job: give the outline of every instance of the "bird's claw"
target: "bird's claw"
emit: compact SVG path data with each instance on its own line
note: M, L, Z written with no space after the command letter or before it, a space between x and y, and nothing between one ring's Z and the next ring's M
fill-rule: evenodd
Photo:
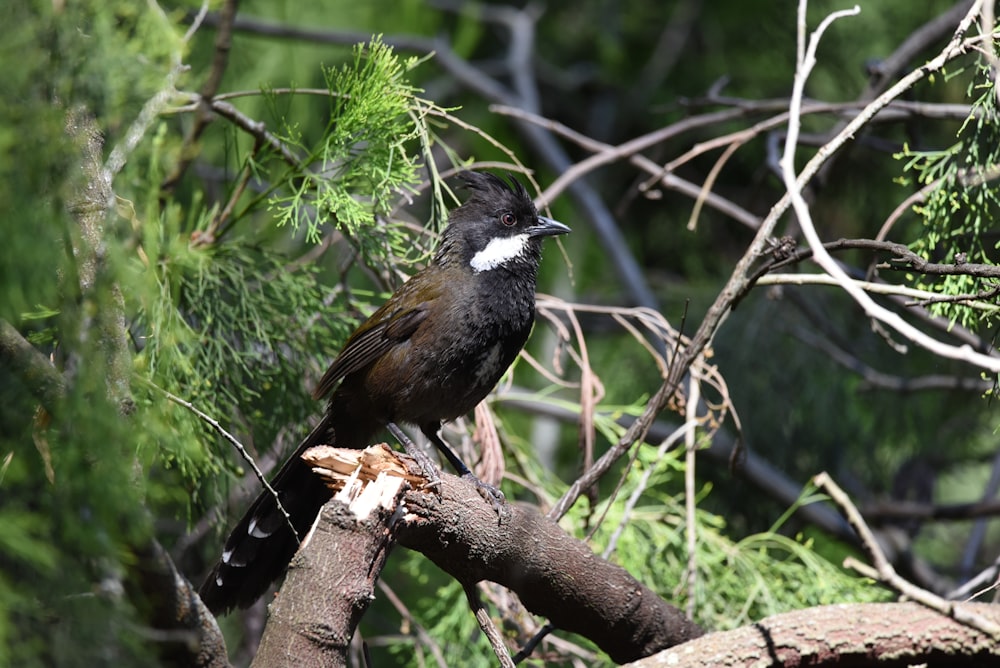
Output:
M508 509L505 496L499 488L483 481L470 472L460 476L475 487L477 491L492 507L497 514L499 518L503 518Z

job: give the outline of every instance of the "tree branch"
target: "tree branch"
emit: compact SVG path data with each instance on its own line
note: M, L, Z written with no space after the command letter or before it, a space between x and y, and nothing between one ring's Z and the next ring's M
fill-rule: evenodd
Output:
M403 478L382 476L369 484L361 483L355 478L324 507L316 523L291 561L285 583L271 606L268 622L252 665L279 668L283 666L346 666L348 650L357 625L374 597L375 584L388 556L400 499L406 486ZM352 451L360 456L363 451Z
M161 183L161 190L167 193L171 192L185 173L196 155L194 146L212 119L208 109L221 84L228 61L233 31L233 25L236 19L239 0L225 0L221 12L213 16L218 21L214 24L218 29L216 34L214 55L211 69L198 95L199 113L195 114L193 125L185 136L180 152L180 159L171 172ZM202 20L203 24L211 24L205 11L189 16L191 21Z
M831 499L840 507L848 521L859 535L874 564L873 570L852 557L845 559L845 565L859 571L864 575L883 582L910 599L975 630L987 637L992 637L994 646L1000 648L1000 623L983 616L969 606L949 601L914 585L899 576L889 562L876 539L856 508L847 496L825 472L814 477L814 482L818 488L830 495Z
M126 584L131 590L131 597L144 612L152 628L158 632L157 648L162 659L169 665L194 666L201 668L225 668L230 667L224 639L215 618L202 602L195 589L178 571L167 553L154 538L147 542L133 547L134 560L129 561Z
M66 390L65 379L43 354L28 342L19 331L4 319L0 319L0 364L11 370L15 376L21 379L25 386L49 413L55 413L59 403L65 395Z
M584 544L564 532L557 524L541 515L535 507L519 503L510 504L510 518L498 525L496 512L478 495L474 487L449 474L442 475L441 500L422 494L408 494L406 500L409 511L397 536L400 544L420 552L462 583L490 580L513 590L531 612L548 618L555 627L586 636L618 662L633 660L701 634L700 628L618 566L600 559Z
M815 62L815 54L822 31L835 19L860 11L857 7L851 12L834 12L824 21L805 45L805 1L801 0L799 13L800 51L790 107L790 120L781 162L781 174L787 190L786 198L793 206L803 233L814 253L814 260L828 273L836 279L840 285L870 317L886 325L920 346L943 358L960 360L995 373L1000 371L1000 359L979 353L968 346L955 346L941 342L913 326L899 315L874 302L864 291L852 283L844 271L832 258L823 246L812 220L808 207L802 195L802 187L815 174L816 157L809 163L800 175L795 175L794 156L798 137L803 87ZM953 39L935 59L909 76L904 78L885 95L896 94L914 83L934 68L940 68L952 57L970 47L971 43L964 40L964 34L976 16L981 3L977 1L956 29ZM847 125L844 129L858 128L879 108L884 105L880 98L866 108L866 112ZM836 148L836 140L821 149L817 156L822 156L830 148Z
M745 665L764 665L774 668L794 668L802 666L873 666L902 668L918 664L943 668L952 667L994 665L1000 655L1000 647L990 637L915 603L880 603L876 604L830 605L780 614L734 630L710 634L628 665L632 668L692 668ZM968 609L995 622L1000 622L1000 607L983 604L964 604Z
M530 612L548 618L555 627L587 637L618 662L636 659L698 636L702 631L679 610L667 603L618 566L599 558L587 545L564 532L556 523L544 517L534 506L512 502L501 520L473 485L453 475L442 473L437 491L422 490L406 493L401 520L394 528L395 539L403 546L420 552L461 583L466 590L485 579L513 590ZM409 459L384 447L359 451L322 447L309 450L303 457L317 468L341 471L330 476L335 480L370 479L382 470L385 475L413 476ZM310 577L310 590L299 592L306 597L322 599L313 603L324 607L342 588L353 596L359 590L358 569L377 574L381 566L359 553L355 543L372 544L373 539L342 532L338 538L330 528L322 528L332 536L322 553L354 552L354 559L365 559L361 565L339 564L336 577ZM337 629L325 635L329 638L349 638L353 627L345 627L344 603L336 612L328 610L321 616L329 624L337 624ZM345 475L352 461L365 464L353 477ZM292 574L277 600L296 598L288 589ZM325 511L322 526L328 527L336 516ZM327 593L316 593L316 582L326 583ZM299 554L316 553L309 541Z

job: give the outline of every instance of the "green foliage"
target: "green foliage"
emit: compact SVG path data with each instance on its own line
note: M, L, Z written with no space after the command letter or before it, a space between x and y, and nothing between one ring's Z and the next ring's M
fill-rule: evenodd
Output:
M811 538L782 534L784 517L768 530L734 540L724 518L703 509L706 499L714 493L710 484L698 492L695 529L697 541L694 612L696 621L713 631L734 628L773 614L818 605L889 600L892 594L865 578L858 577L818 554ZM601 553L613 534L620 532L611 558L642 582L682 609L688 598L687 528L683 493L685 465L683 447L657 459L656 448L642 447L632 470L614 501L601 503L593 509L578 503L560 523L570 532L581 537L589 533L594 517L605 516L591 541L595 552ZM386 576L395 589L397 579L405 583L410 614L432 635L449 665L474 665L490 663L492 654L468 608L462 586L443 575L418 554L396 552ZM423 651L415 635L411 643L401 642L392 647L395 665L412 665L417 654ZM650 477L635 506L625 515L626 500L636 491L639 479L649 471ZM552 488L552 481L543 471L525 472L526 477ZM805 495L795 506L824 501L820 498ZM599 651L580 637L570 636L571 641ZM591 665L613 665L605 658Z
M867 580L848 573L815 553L811 542L801 536L790 537L782 534L780 522L769 530L733 540L724 519L703 509L705 500L712 492L711 485L703 487L698 494L695 531L696 539L694 605L696 621L713 630L734 628L773 614L806 607L841 602L885 600L888 594ZM622 529L614 554L617 561L633 575L682 608L690 593L685 586L688 576L685 509L683 496L684 448L677 449L656 460L654 447L641 449L632 474L628 477L617 500L608 507L603 504L596 510L608 513L593 542L601 546L615 530ZM649 486L628 518L623 516L624 500L631 495L640 476L652 467ZM576 523L584 519L578 509L568 519Z
M924 222L924 232L914 241L913 248L927 259L937 262L960 263L993 263L996 243L990 240L1000 213L1000 195L996 186L1000 164L1000 129L996 91L991 68L984 64L979 66L967 94L974 100L970 116L959 130L957 142L945 149L917 151L907 148L896 157L905 161L904 170L914 175L900 180L906 186L912 179L929 190L922 204L913 207ZM931 305L931 311L974 331L994 325L997 311L976 309L960 302L944 302ZM969 276L944 276L938 280L921 276L914 281L916 286L946 295L973 295L991 288L981 279Z
M318 406L307 397L308 379L327 364L352 326L396 279L401 266L426 254L428 245L393 209L412 192L432 148L458 164L476 149L512 156L477 129L455 141L440 123L444 109L418 98L415 82L437 76L436 64L401 58L377 39L341 60L335 47L235 34L222 89L243 92L232 104L294 149L294 161L256 144L247 131L218 118L192 145L182 141L195 119L190 96L183 92L144 134L113 183L118 207L104 220L99 281L87 292L77 281L79 225L69 208L83 186L78 150L65 134L67 109L84 108L97 118L105 155L122 144L147 101L162 90L196 90L209 72L215 32L204 27L185 43L181 9L198 10L199 3L185 1L165 12L136 1L28 2L3 3L0 82L9 104L0 105L0 198L9 217L0 251L0 316L12 322L67 376L65 403L48 415L5 368L0 373L0 666L151 665L153 648L122 584L134 562L133 547L154 532L167 546L218 497L240 463L204 422L165 398L165 389L211 414L259 453L296 438ZM545 98L545 112L611 142L646 131L648 122L699 110L674 106L677 93L698 95L723 74L733 77L727 93L755 98L787 90L793 21L786 9L733 4L706 5L677 66L657 79L663 3L639 2L626 12L592 0L581 5L550 6L538 30L537 50L561 94ZM770 310L760 323L736 327L742 372L733 386L752 428L780 443L777 457L796 475L843 458L875 477L920 449L913 437L946 420L957 401L926 400L908 414L888 400L854 396L858 389L772 333L779 318ZM743 491L705 485L699 500L696 608L699 621L717 629L801 605L878 598L883 593L818 556L811 540L773 530L739 538L747 514L770 524L774 509L746 503ZM988 77L983 77L976 110L950 150L908 155L907 167L920 184L938 183L922 209L928 238L916 246L930 258L991 261L984 233L996 217L996 192L987 184L997 161L996 103ZM615 558L639 578L683 604L686 561L678 455L654 461L645 449L615 502L595 510L609 512L594 544L604 544L623 518L623 503L643 471L654 469L653 480L619 536ZM445 15L419 1L315 4L263 0L240 4L241 13L304 24L432 34L449 29L455 51L470 58L492 57L493 26L470 12ZM668 309L697 292L715 294L712 277L730 270L733 230L677 234L689 202L679 208L645 200L622 216L651 277L667 275L680 286ZM459 587L418 557L396 555L393 567L405 580L405 603L439 641L452 665L493 662ZM831 32L830 45L810 93L837 100L865 82L859 59L889 51L897 22L915 26L927 18L900 0L893 0L856 27L863 35ZM591 349L608 391L597 423L599 446L622 433L613 417L636 414L660 376L646 358L610 338ZM507 417L503 423L520 473L550 499L578 469L578 453L567 443L544 468L530 446L531 419ZM101 316L120 311L128 327L132 415L108 399L115 353L102 337ZM583 232L570 241L588 248L576 288L619 302L604 251ZM721 193L762 186L758 205L773 195L741 150L720 176ZM615 197L636 174L611 167L593 181ZM207 540L204 555L181 554L184 570L196 578L219 546ZM868 200L837 202L838 217L849 220L883 199L878 191ZM159 186L183 155L196 163L169 192ZM582 503L565 522L580 536L594 516ZM313 242L337 230L352 247L319 250ZM444 196L434 181L430 228L442 219ZM331 95L281 94L278 90L324 84ZM973 292L983 285L948 279L934 289ZM400 641L390 651L401 666L412 663L411 647ZM496 124L478 98L464 117ZM971 326L975 315L943 305L940 312ZM539 399L578 411L580 406L552 392ZM636 72L648 70L650 86L630 90ZM759 353L770 346L781 351L780 369ZM384 632L384 619L371 614L364 622ZM754 314L748 301L729 323ZM953 411L954 423L967 428L966 412ZM490 130L516 142L508 126ZM718 340L721 359L727 354L724 331ZM816 416L808 406L837 406ZM762 33L774 49L756 49ZM248 173L243 194L234 176Z
M416 180L416 160L408 146L420 135L413 116L415 90L405 81L405 73L417 63L415 58L402 65L390 48L375 39L366 47L356 46L353 64L324 68L323 72L330 95L329 121L319 145L308 149L306 167L287 178L288 193L275 193L270 203L276 211L278 225L291 224L295 229L304 224L307 238L317 242L321 237L322 222L329 220L358 243L365 261L384 260L391 246L402 244L400 234L393 235L393 226L372 227L373 217L389 210L392 198ZM296 129L285 125L284 138L291 146L299 145L300 136Z
M319 359L328 358L337 342L345 336L351 323L315 317L328 308L314 268L304 267L289 272L285 258L270 251L236 242L208 248L176 248L169 261L156 266L159 287L139 313L139 326L146 330L145 347L136 360L153 384L180 395L209 414L218 416L241 414L265 444L281 426L300 420L314 408L305 391L302 351L308 351ZM214 438L197 418L178 407L168 412L173 429L181 429L190 436L163 450L168 460L177 459L184 470L209 454L201 444L206 437ZM156 391L149 398L157 401Z

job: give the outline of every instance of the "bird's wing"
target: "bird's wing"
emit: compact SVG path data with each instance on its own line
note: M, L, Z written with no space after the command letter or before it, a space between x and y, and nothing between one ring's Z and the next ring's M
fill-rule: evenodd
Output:
M360 370L373 363L385 354L395 345L410 338L429 313L429 302L421 302L414 307L401 312L380 309L349 338L344 348L323 376L313 394L314 398L319 399L329 395L340 380L350 374Z

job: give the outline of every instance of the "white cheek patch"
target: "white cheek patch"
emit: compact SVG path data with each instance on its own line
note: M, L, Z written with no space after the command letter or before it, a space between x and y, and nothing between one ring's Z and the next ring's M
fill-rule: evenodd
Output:
M483 250L476 253L471 260L470 265L476 273L493 269L504 264L509 261L521 256L524 252L530 236L526 234L522 234L509 237L492 239Z

